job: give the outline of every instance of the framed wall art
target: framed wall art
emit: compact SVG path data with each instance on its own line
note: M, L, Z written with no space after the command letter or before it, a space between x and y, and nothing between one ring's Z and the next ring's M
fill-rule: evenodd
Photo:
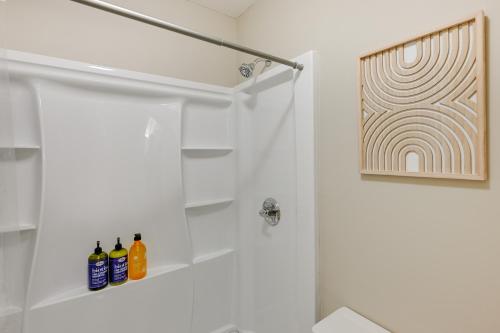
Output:
M485 19L482 12L442 28L367 54L359 57L360 127L359 125L361 173L366 174L480 180L487 179L486 146L486 88Z

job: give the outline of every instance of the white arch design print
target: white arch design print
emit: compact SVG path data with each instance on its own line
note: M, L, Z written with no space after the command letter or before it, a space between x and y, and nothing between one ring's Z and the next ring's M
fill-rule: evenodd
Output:
M359 60L360 118L360 129L361 173L368 174L483 180L487 179L486 158L486 120L485 37L484 12L480 13L420 36L361 56Z

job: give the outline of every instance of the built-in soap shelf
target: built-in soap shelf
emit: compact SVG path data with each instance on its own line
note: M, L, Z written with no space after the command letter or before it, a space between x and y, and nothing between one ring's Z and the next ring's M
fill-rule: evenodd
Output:
M225 326L212 331L209 333L229 333L233 332L250 333L254 333L252 332L239 330L237 326L230 324L232 325L225 325Z
M234 147L230 146L211 146L213 147L207 146L185 146L181 149L185 152L224 152L228 153L234 151Z
M227 255L231 254L235 252L235 250L231 248L226 248L224 249L223 249L205 254L198 256L193 259L193 264L198 264L212 260L214 260L224 256Z
M95 295L104 294L111 292L118 288L128 288L142 283L148 280L154 279L173 272L188 268L190 264L172 264L148 269L148 273L147 276L140 280L128 280L125 284L117 286L112 286L108 285L106 288L96 291L90 291L86 285L63 292L40 302L31 307L31 310L47 307L65 302L72 301L78 299Z
M36 225L32 224L16 224L18 225L14 225L0 226L0 234L5 233L18 232L25 231L36 230Z
M23 309L21 307L13 306L6 306L8 307L0 308L0 321L3 319L14 316L19 315L22 313L23 313Z
M234 198L220 198L222 199L207 200L203 201L199 201L189 202L185 204L185 208L188 209L198 208L210 206L226 204L234 202Z
M38 145L32 145L28 144L26 145L11 145L13 146L2 145L0 146L0 150L23 150L21 149L28 150L38 150L42 148Z

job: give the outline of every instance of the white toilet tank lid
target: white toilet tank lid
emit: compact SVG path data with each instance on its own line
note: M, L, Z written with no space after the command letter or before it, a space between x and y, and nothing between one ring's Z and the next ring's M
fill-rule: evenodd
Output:
M358 314L346 307L344 307L339 309L315 325L312 329L313 333L390 333L390 332L367 319Z

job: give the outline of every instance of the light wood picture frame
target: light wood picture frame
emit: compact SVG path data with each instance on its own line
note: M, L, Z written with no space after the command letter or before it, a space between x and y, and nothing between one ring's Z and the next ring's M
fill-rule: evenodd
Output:
M359 61L359 97L360 101L359 126L360 169L363 174L479 180L487 180L486 117L486 80L485 19L483 11L479 13L430 32L360 56Z

